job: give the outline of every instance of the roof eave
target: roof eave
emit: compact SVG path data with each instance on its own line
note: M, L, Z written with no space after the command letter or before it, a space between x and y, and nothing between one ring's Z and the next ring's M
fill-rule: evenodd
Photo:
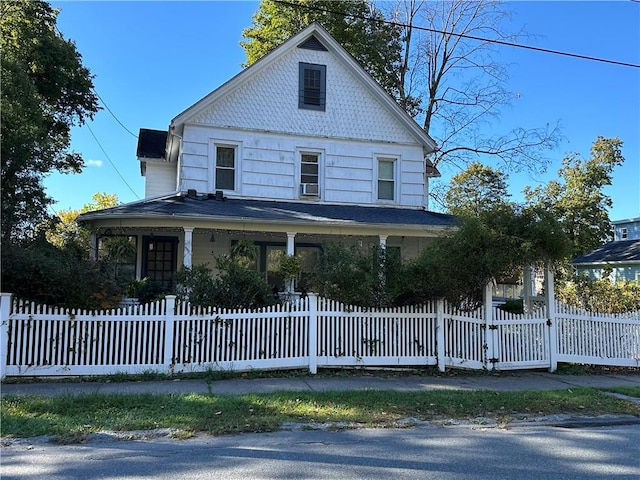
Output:
M262 225L280 226L288 228L303 227L316 229L320 234L323 230L338 229L343 229L347 230L358 229L378 230L388 232L401 233L425 236L438 236L457 227L450 225L406 224L372 223L365 223L346 220L332 220L312 221L298 220L294 221L266 219L258 219L250 217L235 217L197 214L155 214L151 212L132 214L120 214L97 211L83 214L82 222L92 223L112 221L120 226L133 228L138 227L144 228L155 227L176 227L167 223L177 223L181 226L200 224L202 228L216 228L212 225L207 224L221 223L227 225L242 225L244 230L260 231ZM136 221L135 225L123 225L122 221ZM163 225L156 225L159 220L167 222ZM246 227L251 224L253 228Z

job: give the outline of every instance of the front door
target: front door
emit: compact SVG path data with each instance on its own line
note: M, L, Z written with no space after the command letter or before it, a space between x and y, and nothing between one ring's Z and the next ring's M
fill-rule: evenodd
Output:
M151 282L159 284L168 292L172 285L173 275L175 274L177 265L177 249L178 239L175 237L144 237L144 250L142 274Z

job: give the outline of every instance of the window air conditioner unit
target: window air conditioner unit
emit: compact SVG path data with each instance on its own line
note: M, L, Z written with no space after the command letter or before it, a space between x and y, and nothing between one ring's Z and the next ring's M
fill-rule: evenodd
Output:
M314 183L303 183L301 184L300 185L300 194L304 196L318 196L319 191L318 186L318 184Z

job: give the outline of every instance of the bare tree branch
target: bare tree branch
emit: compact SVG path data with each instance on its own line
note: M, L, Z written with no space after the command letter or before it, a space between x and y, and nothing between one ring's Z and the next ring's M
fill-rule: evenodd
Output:
M548 163L543 152L556 147L561 138L559 124L528 130L519 127L502 134L493 135L493 124L516 96L506 89L509 65L499 60L497 46L494 42L463 38L467 35L504 41L517 42L529 36L518 30L513 31L510 12L497 0L440 0L436 1L400 0L393 11L392 19L407 25L403 32L403 55L399 78L400 104L412 114L439 146L432 159L434 165L444 162L456 165L466 165L482 156L489 156L499 163L502 168L535 172L544 171ZM429 31L413 27L427 27Z

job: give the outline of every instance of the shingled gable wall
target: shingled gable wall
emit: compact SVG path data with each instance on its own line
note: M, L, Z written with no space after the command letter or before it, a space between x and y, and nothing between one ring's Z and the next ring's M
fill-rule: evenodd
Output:
M300 200L300 152L308 150L321 154L320 201L351 204L377 204L377 156L389 156L398 159L397 177L398 191L394 205L419 207L425 204L424 154L423 146L394 115L333 52L294 48L254 75L250 75L235 89L216 101L214 105L199 114L184 127L180 190L194 189L200 192L214 192L214 153L216 145L230 144L238 149L237 189L224 194L239 197L292 200ZM327 91L326 111L298 109L299 62L326 65Z

